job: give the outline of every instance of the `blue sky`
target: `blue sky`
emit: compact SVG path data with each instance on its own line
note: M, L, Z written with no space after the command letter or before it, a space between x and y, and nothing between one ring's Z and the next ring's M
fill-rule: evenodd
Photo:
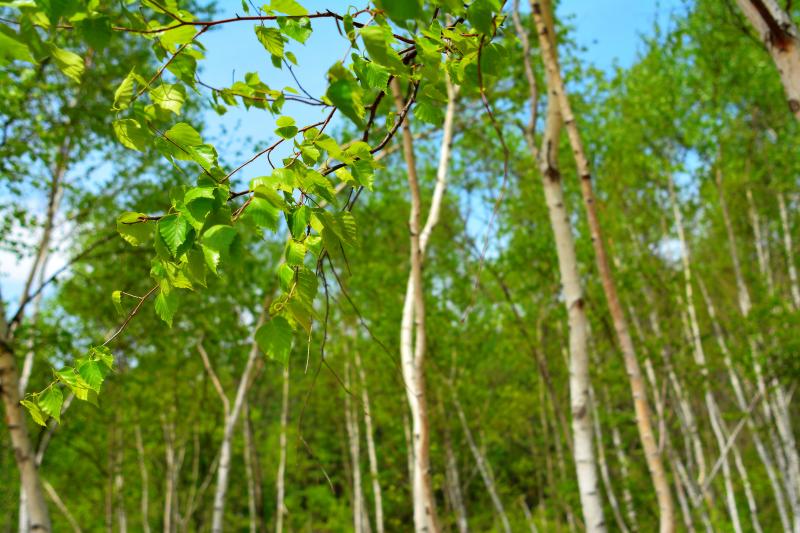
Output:
M654 21L666 26L671 14L685 10L685 0L663 0L659 2L642 0L561 0L558 12L559 17L565 18L573 29L573 38L586 49L580 59L607 71L616 63L623 67L631 65L641 47L641 35L651 35ZM247 72L259 72L261 79L274 89L296 85L287 69L276 71L256 38L252 22L239 22L222 26L203 36L201 41L208 50L200 76L203 82L216 87L230 86L233 81L242 79ZM274 120L267 112L256 110L232 109L221 117L210 111L205 118L204 135L218 146L224 166L232 168L249 157L263 141L274 138ZM344 58L346 50L345 42L338 34L335 23L328 19L313 21L314 32L304 46L292 41L286 48L294 52L303 68L295 72L303 86L314 96L321 96L325 88L325 73L334 62ZM11 255L0 251L0 264L4 265L0 278L1 295L13 303L18 297L31 260L18 261ZM296 118L299 126L316 122L323 117L321 109L288 102L283 112ZM344 11L349 3L340 1L300 0L309 11ZM241 0L219 0L219 17L243 15ZM242 173L242 177L249 178L268 173L269 168L265 160L256 162ZM48 271L52 272L64 263L65 257L56 251L50 261ZM31 241L38 238L38 234L30 236Z

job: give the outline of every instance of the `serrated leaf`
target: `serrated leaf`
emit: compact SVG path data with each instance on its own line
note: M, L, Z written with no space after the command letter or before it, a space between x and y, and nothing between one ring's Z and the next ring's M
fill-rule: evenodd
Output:
M178 257L180 249L188 239L189 233L192 229L189 223L184 217L177 215L167 215L160 219L157 224L158 232L163 242L173 257Z
M181 85L173 84L163 84L149 91L149 95L154 104L166 111L170 111L177 115L180 115L180 110L185 100L185 91Z
M272 231L278 230L278 224L280 212L273 204L272 202L257 194L251 199L241 219L250 221L257 226L266 228Z
M359 30L370 58L379 64L390 69L395 74L406 72L407 68L403 63L398 53L393 49L391 45L394 41L391 31L388 27L380 26L368 26Z
M202 249L208 266L216 275L218 265L221 259L225 259L229 255L231 247L237 235L236 229L230 226L224 225L215 225L207 230L202 237Z
M186 123L182 122L176 124L166 131L164 135L170 140L184 148L198 146L202 144L202 138L198 132L193 127Z
M280 31L275 28L260 26L256 26L255 31L258 39L267 51L273 56L279 58L284 58L284 39Z
M163 290L160 291L155 300L155 309L158 316L170 327L172 327L173 318L178 306L178 296L176 291L172 291L167 294Z
M494 0L474 0L467 10L467 18L470 23L476 30L485 35L491 35L493 32L493 14L499 7Z
M298 133L298 129L295 124L295 120L293 118L286 116L280 116L276 121L276 125L277 127L275 131L276 134L285 139L290 139L294 137Z
M73 52L50 45L50 54L57 66L65 75L79 83L85 68L84 60L81 56Z
M117 290L112 292L112 301L116 310L120 314L124 313L121 303L121 299L122 295L121 291Z
M390 74L389 70L372 61L368 61L356 54L352 54L354 69L357 76L364 86L370 88L385 89L388 83Z
M307 10L295 0L272 0L270 7L271 10L291 16L303 16L308 14Z
M278 17L277 21L281 31L287 36L303 44L305 43L312 33L312 28L310 20L308 17L295 18ZM293 60L293 54L290 52L286 52L286 57L296 64L296 60Z
M293 331L291 326L287 320L280 316L276 316L257 330L255 334L255 339L259 347L268 357L281 363L287 366L292 345L293 337Z
M339 80L332 83L327 89L326 96L334 106L336 106L342 113L353 121L357 126L361 127L365 113L364 106L362 100L362 93L360 88L357 83L349 80Z
M60 418L63 401L63 395L60 389L55 384L51 386L38 396L37 402L42 412L50 416L60 423Z
M118 217L117 222L117 230L120 235L125 241L134 246L138 246L149 238L152 233L152 226L147 222L140 220L148 215L135 212L125 212Z
M287 244L285 256L286 258L286 263L291 266L302 265L305 257L306 249L305 245L301 242L291 239Z
M192 25L181 26L175 27L159 34L159 39L163 47L172 52L177 45L182 45L191 42L194 38L197 32Z
M119 140L125 147L139 151L144 151L150 136L146 130L141 126L137 120L133 119L121 119L113 121L113 128L116 135Z
M418 102L414 109L414 116L419 120L437 126L441 125L444 118L444 114L441 108L426 101Z
M98 361L86 360L79 365L77 371L80 376L90 389L98 393L99 393L103 382L104 382L105 374Z
M21 400L21 404L27 409L30 414L32 419L38 424L46 427L46 419L42 412L36 404L28 400Z
M112 369L114 361L114 357L112 353L108 347L103 345L94 347L90 351L90 356L94 359L99 361L103 363L109 370Z
M135 79L134 69L132 69L119 86L115 92L113 108L115 110L123 110L127 108L133 96L133 86Z
M29 62L35 64L36 62L32 55L28 46L18 40L14 36L1 32L0 33L0 65L4 65L11 61L16 60Z

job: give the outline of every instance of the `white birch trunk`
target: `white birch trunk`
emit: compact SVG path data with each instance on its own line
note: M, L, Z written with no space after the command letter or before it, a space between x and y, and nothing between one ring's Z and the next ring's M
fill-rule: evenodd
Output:
M224 518L225 502L229 480L232 450L232 441L236 425L244 403L246 395L251 385L260 351L257 343L253 339L248 357L237 388L233 404L226 418L223 437L220 449L220 459L217 471L217 477L213 504L211 533L221 533L224 529ZM255 331L265 323L266 319L269 296L266 296L262 305L261 313L253 331Z
M787 268L790 282L790 289L793 303L795 309L800 309L800 283L798 280L798 275L794 257L794 250L791 229L785 197L784 193L781 191L777 193L783 239L784 250L786 257Z
M490 498L500 519L503 529L507 533L511 533L511 527L503 505L498 493L486 459L483 453L478 449L453 385L451 384L453 403L466 438L469 447Z
M545 17L552 14L551 7L541 0L531 0L532 10L538 34L541 52L547 72L549 89L557 100L559 109L569 138L577 169L598 270L618 341L622 352L629 379L639 433L659 508L660 533L672 533L675 528L673 502L664 467L653 433L650 417L650 409L645 386L634 347L613 278L597 212L588 160L559 68L554 31L548 27ZM589 530L599 524L600 530L606 529L603 519L593 515L586 525ZM585 453L593 454L591 447L587 450L581 450L581 458ZM588 432L591 443L591 426L589 422ZM578 457L578 443L576 438L575 452ZM595 471L594 475L595 491L597 480ZM577 374L574 379L581 379Z
M737 3L758 34L772 58L780 75L786 93L789 110L800 120L800 54L798 36L798 30L791 17L781 8L776 0L737 0Z
M384 533L384 525L382 496L379 475L377 456L374 438L373 420L371 414L371 410L366 377L361 362L360 356L357 351L354 357L361 388L361 398L363 406L363 411L371 480L375 509L376 533Z
M353 497L352 498L352 511L353 517L354 533L363 533L365 529L363 522L364 518L363 505L364 501L361 474L360 459L360 432L358 418L355 413L350 396L351 385L350 374L350 361L345 362L344 380L345 386L345 423L348 440L351 465Z
M283 533L284 517L287 513L285 505L285 475L287 451L287 438L289 407L289 388L290 384L288 367L284 369L283 376L281 418L280 417L279 458L278 470L276 477L276 533Z
M405 120L402 130L403 148L407 171L411 202L409 218L410 248L410 270L402 315L400 347L403 376L411 415L413 458L412 488L414 509L414 521L416 533L435 533L439 530L436 515L435 504L430 473L428 408L425 393L424 359L426 350L425 313L422 267L427 240L438 220L445 189L453 127L457 90L448 83L448 105L445 117L436 186L425 226L421 228L421 200L417 177L413 143L409 122ZM390 83L398 112L404 107L405 102L397 79Z
M137 452L137 457L140 475L141 489L141 499L140 504L142 529L143 533L150 533L149 514L149 473L147 467L140 425L137 423L134 427L134 433Z

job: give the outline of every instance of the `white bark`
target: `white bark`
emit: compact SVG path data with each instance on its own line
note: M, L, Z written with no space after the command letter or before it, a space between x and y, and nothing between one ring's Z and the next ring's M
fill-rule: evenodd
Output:
M552 10L546 1L531 0L532 11L539 38L540 47L548 78L548 89L556 100L566 129L574 157L595 255L596 265L625 365L629 380L639 434L659 508L660 533L672 533L675 528L672 497L661 456L653 435L649 403L636 352L619 298L608 259L596 206L589 163L559 68L554 29L547 23L545 17L552 16ZM597 505L598 496L587 493L583 495L596 500L590 509L593 513L586 522L587 529L605 530L605 523L602 517L602 507ZM579 450L579 443L575 438L575 455L580 458L592 458L593 449ZM581 368L570 370L576 373L571 380L588 379L577 373ZM591 423L587 420L588 439L591 443ZM595 490L597 486L596 472L592 473ZM575 403L578 390L571 399ZM572 414L586 415L585 411Z
M276 480L276 533L283 533L283 528L284 517L287 513L285 503L285 475L287 451L287 438L289 407L289 370L287 366L283 373L282 402L280 423L279 452L279 462Z
M790 282L790 288L792 299L795 309L800 309L800 283L798 280L798 275L794 257L794 249L790 222L784 193L781 191L777 194L783 238L783 242L787 266Z
M135 442L137 451L137 456L140 475L141 489L141 500L140 504L142 529L143 533L150 533L149 514L149 473L147 467L140 425L137 423L134 427Z
M361 388L361 398L363 406L363 411L371 480L375 509L376 533L384 533L384 526L383 509L381 488L379 478L379 471L374 436L373 420L371 414L371 410L366 377L361 362L360 355L357 351L354 357Z
M345 365L344 377L345 389L345 422L348 439L352 474L352 506L354 533L364 533L366 529L364 525L364 500L360 461L360 425L350 396L351 384L350 376L351 372L349 360Z
M224 529L224 512L231 465L232 443L235 427L254 376L260 351L254 339L251 344L250 351L236 391L234 401L226 417L223 437L220 449L220 459L217 476L212 515L212 533L221 533ZM259 318L254 328L254 332L266 322L268 295L264 300Z
M511 527L504 507L491 474L488 462L483 454L476 444L453 385L451 384L452 397L455 408L469 447L474 459L487 491L498 515L503 529L507 533L511 533Z
M428 411L424 383L424 363L426 348L424 295L422 269L427 241L438 220L445 189L453 127L457 89L448 83L448 103L443 130L437 181L431 205L425 226L421 227L421 200L415 160L412 135L408 121L404 122L402 130L404 155L407 168L409 188L411 195L411 207L409 217L410 249L410 270L402 315L400 348L403 376L411 415L413 458L413 469L412 486L415 530L419 533L435 533L439 530L436 518L435 503L430 475ZM398 113L405 104L397 79L391 85Z
M622 516L611 478L611 476L605 454L603 442L602 429L599 420L596 399L593 392L593 388L590 386L590 404L592 408L592 417L594 433L597 449L598 466L605 489L606 496L612 509L612 513L620 531L624 533L629 533L629 530ZM622 481L627 485L627 479Z
M573 235L568 210L564 202L564 196L558 164L558 151L562 119L557 90L557 60L554 53L544 61L556 63L554 68L548 70L548 98L547 117L541 152L537 152L532 133L535 124L529 124L527 138L530 151L534 157L538 156L545 198L556 247L561 285L569 323L569 382L572 422L573 452L584 520L587 531L602 532L606 530L603 507L597 474L597 462L594 454L589 389L589 362L587 348L587 321ZM553 51L555 47L551 5L546 1L543 6L534 6L533 10L540 9L541 22L537 21L541 43L546 42ZM528 86L535 85L534 79L528 76ZM523 36L522 27L518 25L517 30ZM531 88L531 100L536 92ZM531 101L530 105L535 106L537 102Z
M469 529L467 514L461 489L461 484L456 456L453 451L449 427L445 419L444 436L445 459L446 463L445 478L448 496L456 516L456 523L459 533L468 533Z
M796 118L800 118L800 53L797 28L792 19L779 5L776 0L737 0L737 3L757 32L771 56L776 66L786 93L789 108Z
M724 434L717 404L713 394L708 385L708 372L704 350L702 343L693 295L690 253L687 242L681 213L672 176L668 174L668 185L670 201L682 251L681 256L685 293L685 306L688 314L687 339L692 343L695 362L698 366L703 377L704 387L704 398L713 433L722 454L726 438ZM741 525L731 476L730 467L726 455L722 455L722 467L727 506L733 529L736 533L742 533ZM699 481L704 488L708 486L704 479Z

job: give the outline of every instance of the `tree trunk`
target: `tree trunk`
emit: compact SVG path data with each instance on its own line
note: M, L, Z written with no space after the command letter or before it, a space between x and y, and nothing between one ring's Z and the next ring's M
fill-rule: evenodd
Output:
M349 359L345 364L344 378L345 390L345 425L348 438L352 478L352 506L354 533L365 533L366 529L365 524L364 498L360 460L360 427L356 410L351 399L351 370Z
M445 479L448 496L456 516L456 523L459 533L469 533L469 528L467 514L461 489L461 484L456 456L453 451L450 430L447 420L444 420L444 442L446 466L445 475Z
M688 315L688 324L684 324L687 338L693 347L694 359L700 370L704 385L704 398L713 433L721 453L724 448L726 439L717 402L709 386L709 377L704 350L700 333L693 293L690 252L684 230L682 215L677 201L677 197L672 176L668 175L668 185L670 201L682 251L681 255L685 294L685 305ZM737 503L731 477L730 467L727 457L722 456L722 466L726 500L733 530L737 533L742 533ZM705 480L700 480L700 485L705 486Z
M592 413L589 403L589 362L587 348L587 321L569 213L565 204L561 177L558 167L558 150L561 128L561 114L553 76L548 72L548 91L547 116L541 152L537 153L533 136L534 124L529 124L526 136L532 156L538 157L546 203L556 246L561 284L569 322L569 380L575 465L584 519L588 531L605 531L605 522L597 475L597 467L592 440ZM555 45L550 2L545 2L540 17L546 34L542 37L551 46ZM535 108L537 90L530 88L530 105ZM535 87L535 78L528 76L529 87ZM518 33L528 39L518 23ZM529 65L527 54L524 61Z
M776 66L786 93L789 108L796 118L800 119L800 54L798 37L798 30L788 13L781 8L776 0L735 0L758 34L772 58Z
M276 480L276 533L283 533L283 528L284 516L286 515L285 498L285 474L287 450L287 436L289 405L289 370L287 366L283 373L282 402L280 422L279 453L279 462Z
M11 443L20 477L21 486L25 493L26 506L28 519L30 523L30 532L49 532L51 528L50 520L40 481L38 469L35 463L35 453L29 437L27 424L19 398L19 383L15 358L10 345L0 339L0 394L3 400L6 422L11 438ZM4 314L2 308L0 308L0 315ZM6 325L3 320L2 326Z
M452 397L455 408L469 447L485 485L487 491L500 519L503 529L507 533L511 533L511 527L506 513L490 471L488 463L483 453L478 449L468 424L463 410L457 396L457 393L453 384L451 384Z
M149 514L149 475L146 462L140 426L138 422L134 427L135 442L137 451L137 456L140 474L141 488L141 520L143 533L150 533Z
M354 357L361 388L361 397L363 405L363 412L365 427L370 473L375 509L376 533L384 533L384 523L382 497L374 435L373 420L371 414L371 410L366 377L361 363L360 354L356 351Z
M800 282L798 282L798 275L796 266L794 260L794 249L790 222L784 193L781 191L777 193L783 238L784 249L786 256L786 260L790 283L790 290L795 310L800 309Z
M258 529L258 521L256 509L256 493L254 469L252 458L253 456L253 445L248 422L250 416L249 409L249 403L246 399L243 407L244 417L242 428L244 447L243 453L245 469L245 474L247 486L249 525L249 533L256 533Z
M613 279L602 235L599 219L597 215L589 165L558 65L555 38L550 36L544 13L552 13L541 0L532 0L531 3L542 55L551 85L550 89L557 100L572 148L581 184L581 189L587 214L597 266L613 323L629 377L640 438L658 503L661 533L672 533L675 528L673 502L662 460L652 430L649 406L644 382L630 334Z
M594 433L597 449L598 466L605 489L606 496L612 509L612 513L619 529L623 533L629 533L629 530L623 518L618 501L616 497L605 453L603 441L602 430L599 420L596 399L593 392L593 388L590 387L590 403L592 410L592 417ZM627 479L622 481L627 484Z
M224 526L224 512L231 465L232 443L235 427L242 409L246 395L251 386L253 377L257 366L256 363L260 353L257 343L253 339L250 352L240 379L233 404L229 413L226 417L223 438L220 449L220 460L217 472L217 480L214 497L212 517L212 533L222 533ZM271 296L267 295L264 299L260 315L254 330L255 331L266 322L268 302Z
M426 349L425 310L422 270L427 239L438 221L446 180L457 90L448 83L448 105L445 118L436 187L425 227L421 227L421 200L414 153L413 141L409 121L404 121L402 129L403 152L406 164L411 201L409 220L410 248L410 270L402 315L400 348L403 375L411 416L413 456L413 469L412 486L415 530L419 533L435 533L439 531L430 472L429 444L430 436L427 401L425 393L425 380L424 365ZM405 104L399 83L395 78L390 84L398 111L402 110Z

